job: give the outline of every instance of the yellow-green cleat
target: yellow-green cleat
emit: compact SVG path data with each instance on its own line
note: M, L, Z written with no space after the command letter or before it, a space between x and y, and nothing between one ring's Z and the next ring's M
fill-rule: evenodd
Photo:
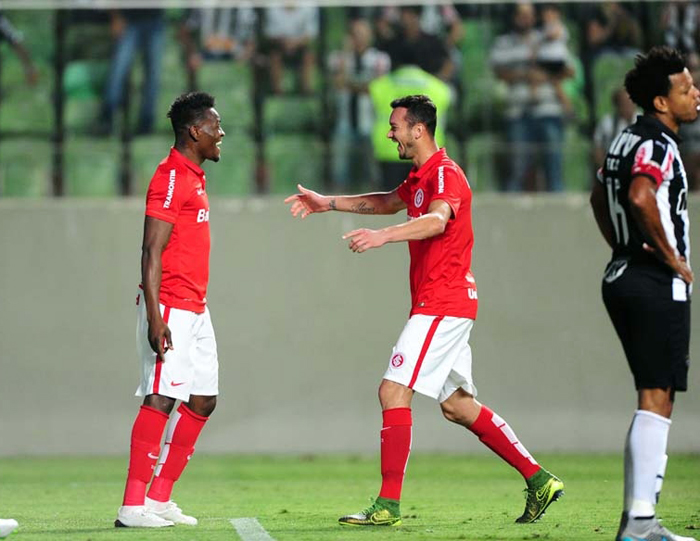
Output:
M530 479L528 479L527 498L524 512L520 517L516 519L515 523L532 523L538 521L545 512L551 503L558 500L564 493L564 485L562 481L547 471L542 468Z
M371 506L360 513L344 516L339 519L339 524L347 526L397 526L401 524L401 519L398 502L388 501L382 498L378 498Z

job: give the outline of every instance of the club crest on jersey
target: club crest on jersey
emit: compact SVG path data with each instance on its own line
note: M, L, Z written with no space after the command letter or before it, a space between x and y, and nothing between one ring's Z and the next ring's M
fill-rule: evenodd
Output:
M392 356L391 361L391 366L395 368L397 368L401 367L405 360L403 354L399 353L396 353Z
M423 191L420 187L416 192L414 196L414 206L418 208L419 207L421 206L424 200L424 193Z

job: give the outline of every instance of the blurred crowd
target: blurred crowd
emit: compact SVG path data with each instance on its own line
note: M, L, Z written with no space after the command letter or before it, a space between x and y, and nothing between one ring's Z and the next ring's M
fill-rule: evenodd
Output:
M635 54L661 42L683 50L697 79L700 74L698 47L700 3L682 0L656 4L655 12L643 2L610 2L583 4L549 4L521 1L514 4L442 4L344 8L342 18L344 29L341 42L323 39L323 15L320 8L289 2L278 7L256 8L242 0L236 8L204 7L180 11L176 20L162 9L127 9L101 12L113 39L111 61L102 90L102 105L91 130L96 137L115 133L115 119L126 98L127 81L135 62L143 62L143 78L134 125L127 128L135 135L153 133L167 31L174 29L187 73L183 88L200 89L200 69L209 62L244 64L258 75L257 98L272 99L289 95L318 100L323 88L329 107L332 186L339 191L368 185L390 190L407 175L410 165L399 160L394 143L386 139L389 102L393 96L414 93L429 93L440 111L437 139L443 146L451 136L468 147L470 135L480 128L476 87L487 81L488 102L494 120L486 127L495 133L501 150L496 154L497 189L510 192L533 191L563 191L566 187L564 145L573 132L591 141L590 169L598 167L611 140L639 114L621 86L624 73L632 64ZM683 145L691 187L700 186L700 126L684 126ZM6 16L0 16L0 36L11 44L25 65L28 82L35 84L37 76L21 37ZM482 70L476 69L472 59L475 39L469 34L483 22L491 28L489 39L479 41Z

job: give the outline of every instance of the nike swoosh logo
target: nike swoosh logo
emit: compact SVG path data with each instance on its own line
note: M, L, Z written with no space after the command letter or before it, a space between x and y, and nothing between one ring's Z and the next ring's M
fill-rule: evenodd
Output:
M147 455L149 458L156 460L159 458L158 455L153 455L153 454L149 452Z
M170 386L176 387L184 384L186 382L182 382L176 383L173 381L172 380Z

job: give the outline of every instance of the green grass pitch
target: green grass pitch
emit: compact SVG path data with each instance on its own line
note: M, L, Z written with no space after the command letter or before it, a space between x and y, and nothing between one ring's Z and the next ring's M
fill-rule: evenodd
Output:
M551 507L539 524L517 525L512 522L524 509L523 481L516 473L493 456L414 454L410 459L402 503L403 525L395 528L350 528L337 525L337 517L363 509L379 488L379 457L317 456L195 456L172 495L185 512L201 519L198 527L179 526L156 531L115 529L112 524L122 495L126 457L0 458L0 517L17 518L21 528L8 538L18 541L187 540L239 540L230 519L254 516L276 541L359 540L565 540L570 541L613 540L619 516L622 492L622 458L616 455L541 455L540 462L564 480L566 495ZM657 511L666 526L682 535L700 537L700 454L670 457L663 494Z

